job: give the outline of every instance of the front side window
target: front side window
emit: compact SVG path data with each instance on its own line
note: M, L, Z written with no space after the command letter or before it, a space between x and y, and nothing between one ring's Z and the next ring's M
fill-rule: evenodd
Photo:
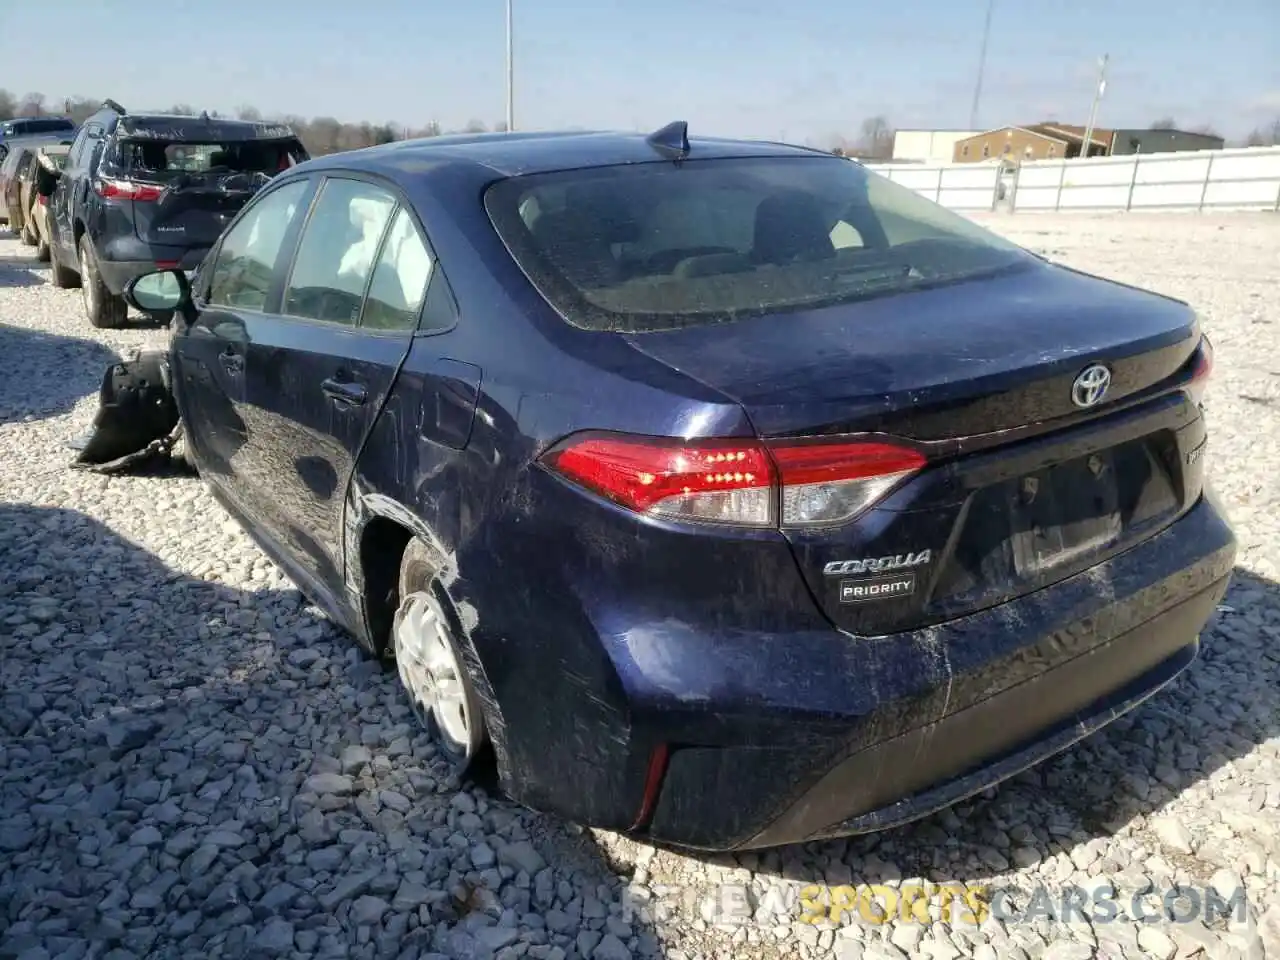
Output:
M285 293L282 312L286 315L345 325L355 325L360 314L366 285L374 266L383 234L396 204L395 198L385 190L363 181L333 178L326 181L305 226Z
M413 330L417 325L417 319L432 271L431 256L410 214L402 207L393 220L373 275L361 320L361 327L380 330Z
M484 201L498 234L539 291L569 322L587 329L639 332L852 302L872 296L986 275L1030 260L1029 254L976 224L857 164L835 157L784 157L633 164L513 177L494 184Z
M304 179L285 185L256 199L240 220L225 236L211 270L208 303L212 305L257 311L263 311L271 287L272 277L284 240L293 221L299 214L299 206L309 185Z

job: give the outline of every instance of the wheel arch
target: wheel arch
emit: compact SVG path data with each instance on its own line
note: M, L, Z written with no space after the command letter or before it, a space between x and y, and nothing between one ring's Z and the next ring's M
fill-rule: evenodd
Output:
M351 526L354 550L348 550L347 580L359 599L359 619L370 648L380 657L390 652L390 631L399 602L399 572L404 553L412 539L418 539L438 561L432 581L433 591L463 648L468 668L484 707L486 724L497 764L499 779L505 784L509 782L509 767L503 713L470 634L476 620L474 611L455 602L448 588L457 575L452 555L432 532L414 513L393 499L377 494L368 494L352 501L354 522Z

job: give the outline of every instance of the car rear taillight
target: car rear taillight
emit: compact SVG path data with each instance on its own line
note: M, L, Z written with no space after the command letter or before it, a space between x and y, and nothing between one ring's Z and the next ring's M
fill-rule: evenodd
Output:
M1206 387L1214 366L1214 353L1212 345L1207 337L1203 337L1192 359L1192 369L1189 390L1194 400L1198 403L1202 401Z
M94 183L94 190L105 199L116 199L129 200L137 202L148 202L157 200L163 190L158 185L138 183L128 180L105 178L98 178Z
M715 439L685 440L610 434L581 434L569 438L544 455L543 463L561 476L638 513L667 518L758 527L814 526L848 521L888 494L896 485L925 466L925 457L916 450L887 441L761 441L753 439Z
M37 196L37 201L39 205L43 206L47 206L48 202L48 197L42 194Z
M896 485L925 466L925 457L916 450L883 441L855 441L837 443L771 444L769 450L780 472L781 526L813 525L847 521L887 495Z

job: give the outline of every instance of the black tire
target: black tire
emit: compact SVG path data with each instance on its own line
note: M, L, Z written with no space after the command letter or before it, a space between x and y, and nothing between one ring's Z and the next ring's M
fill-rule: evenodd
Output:
M43 263L51 262L51 249L47 241L39 239L37 243L35 256L37 261Z
M80 258L80 271L83 300L87 316L92 327L103 329L114 329L124 326L127 321L127 303L123 298L110 292L98 273L96 256L87 235L82 235L78 247Z
M51 268L51 283L53 287L60 289L72 289L80 286L81 278L76 271L62 265L52 242L49 246Z
M460 775L470 772L486 750L489 740L482 702L472 679L469 650L457 637L455 619L441 606L434 588L439 567L431 550L415 537L409 541L402 558L399 580L398 607L393 622L391 648L395 654L402 687L415 714L435 738ZM464 738L450 732L448 724L440 722L435 713L412 689L404 668L406 654L402 647L401 621L417 611L419 603L430 612L441 628L440 636L448 646L455 664L459 666L456 675L461 692L461 713L466 719L468 729Z
M20 234L20 240L23 245L33 247L37 246L37 237L30 221L26 220L23 224Z

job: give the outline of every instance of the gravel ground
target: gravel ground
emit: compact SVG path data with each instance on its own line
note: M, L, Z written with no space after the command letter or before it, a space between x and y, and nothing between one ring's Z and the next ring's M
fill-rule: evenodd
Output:
M54 291L26 248L0 233L0 752L0 958L312 956L619 959L652 957L1021 958L1151 957L1280 958L1280 350L1280 218L1264 216L1022 216L982 218L1012 238L1065 263L1177 295L1196 304L1217 347L1218 367L1209 393L1211 474L1237 525L1242 547L1234 586L1205 636L1204 656L1174 687L1078 747L982 796L909 827L877 836L720 859L684 856L562 824L451 780L429 739L417 734L392 679L308 605L191 477L175 474L109 479L69 470L66 441L88 428L102 371L113 355L164 341L160 330L93 331L84 320L77 291ZM913 922L909 910L836 924L801 922L806 885L881 884L902 889L923 881L1016 892L988 917ZM1116 893L1117 918L1060 915L1062 895ZM1226 900L1242 890L1248 906L1225 919L1194 910L1210 888ZM1179 923L1157 915L1171 884L1184 887ZM1132 895L1144 892L1150 923L1134 922Z

